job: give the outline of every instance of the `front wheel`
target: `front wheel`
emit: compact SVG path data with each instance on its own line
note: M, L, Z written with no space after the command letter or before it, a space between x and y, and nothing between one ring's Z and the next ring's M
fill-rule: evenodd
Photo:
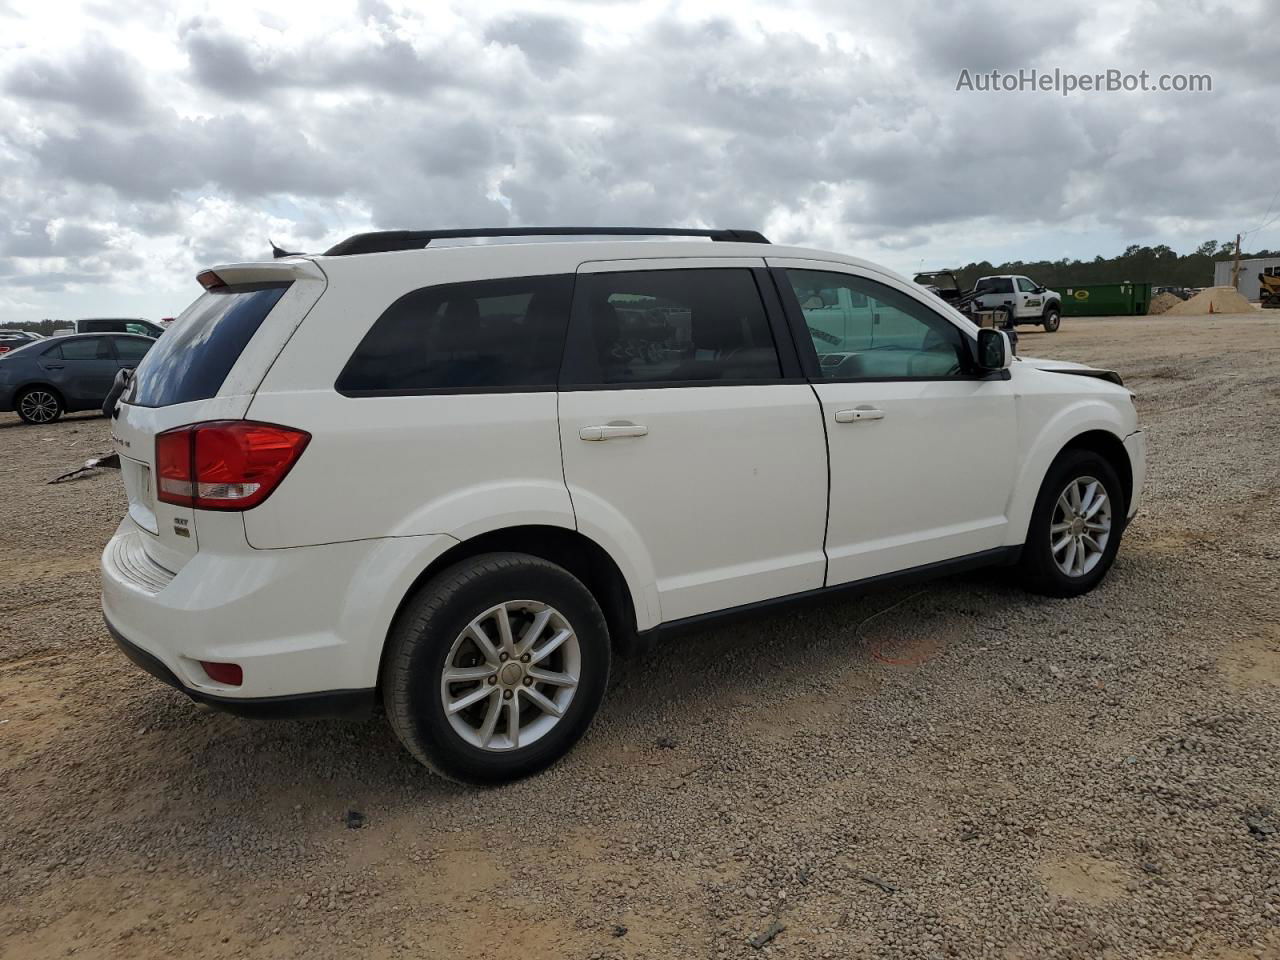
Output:
M1090 591L1103 579L1111 566L1118 550L1126 516L1126 504L1116 472L1106 460L1091 451L1076 449L1062 453L1049 470L1034 507L1020 562L1024 584L1033 592L1056 597L1074 597Z
M1047 332L1055 332L1059 329L1061 316L1060 308L1054 306L1049 306L1044 312L1042 318L1043 329Z
M383 671L383 694L387 713L400 740L418 760L449 779L478 784L505 783L540 771L567 753L587 729L604 696L610 664L609 633L599 605L584 585L565 569L537 557L515 553L494 553L471 558L444 571L420 589L405 608L392 631Z
M60 397L53 391L44 387L31 387L17 396L15 404L15 408L21 419L30 424L42 425L51 423L59 419L65 410Z

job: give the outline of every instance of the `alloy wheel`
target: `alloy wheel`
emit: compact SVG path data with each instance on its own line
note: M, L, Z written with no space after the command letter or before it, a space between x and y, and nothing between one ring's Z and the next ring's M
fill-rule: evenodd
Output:
M1055 563L1060 571L1069 577L1078 578L1090 573L1103 557L1112 532L1112 517L1111 502L1106 489L1096 477L1082 476L1072 480L1057 499L1051 519L1050 544Z
M508 751L526 747L545 736L564 716L577 691L581 670L581 651L577 635L565 617L552 606L532 600L510 600L491 607L472 620L456 638L445 661L440 681L440 697L448 721L459 737L472 746L487 751Z
M56 418L59 406L57 398L49 392L44 390L31 390L23 395L19 403L19 412L28 420L34 423L49 423Z

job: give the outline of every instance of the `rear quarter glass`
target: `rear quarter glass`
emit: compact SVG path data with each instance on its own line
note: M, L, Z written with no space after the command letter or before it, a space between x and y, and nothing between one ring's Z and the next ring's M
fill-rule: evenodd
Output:
M281 282L223 287L204 293L184 317L156 341L137 368L128 402L137 406L158 407L208 399L216 395L227 375L254 334L291 284Z

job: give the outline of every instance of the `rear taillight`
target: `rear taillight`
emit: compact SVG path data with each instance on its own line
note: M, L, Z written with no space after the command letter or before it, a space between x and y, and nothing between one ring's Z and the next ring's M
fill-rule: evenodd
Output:
M0 344L0 356L10 351L11 347L4 345Z
M216 421L185 426L159 434L156 438L157 497L161 502L210 510L247 510L263 502L282 481L302 453L310 439L310 433L288 427L245 421Z

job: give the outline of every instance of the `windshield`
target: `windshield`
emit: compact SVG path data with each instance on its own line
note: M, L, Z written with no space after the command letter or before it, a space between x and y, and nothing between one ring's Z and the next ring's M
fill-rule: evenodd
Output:
M223 381L253 335L290 285L286 282L225 287L206 292L158 339L137 368L128 404L156 407L207 399L216 395Z

